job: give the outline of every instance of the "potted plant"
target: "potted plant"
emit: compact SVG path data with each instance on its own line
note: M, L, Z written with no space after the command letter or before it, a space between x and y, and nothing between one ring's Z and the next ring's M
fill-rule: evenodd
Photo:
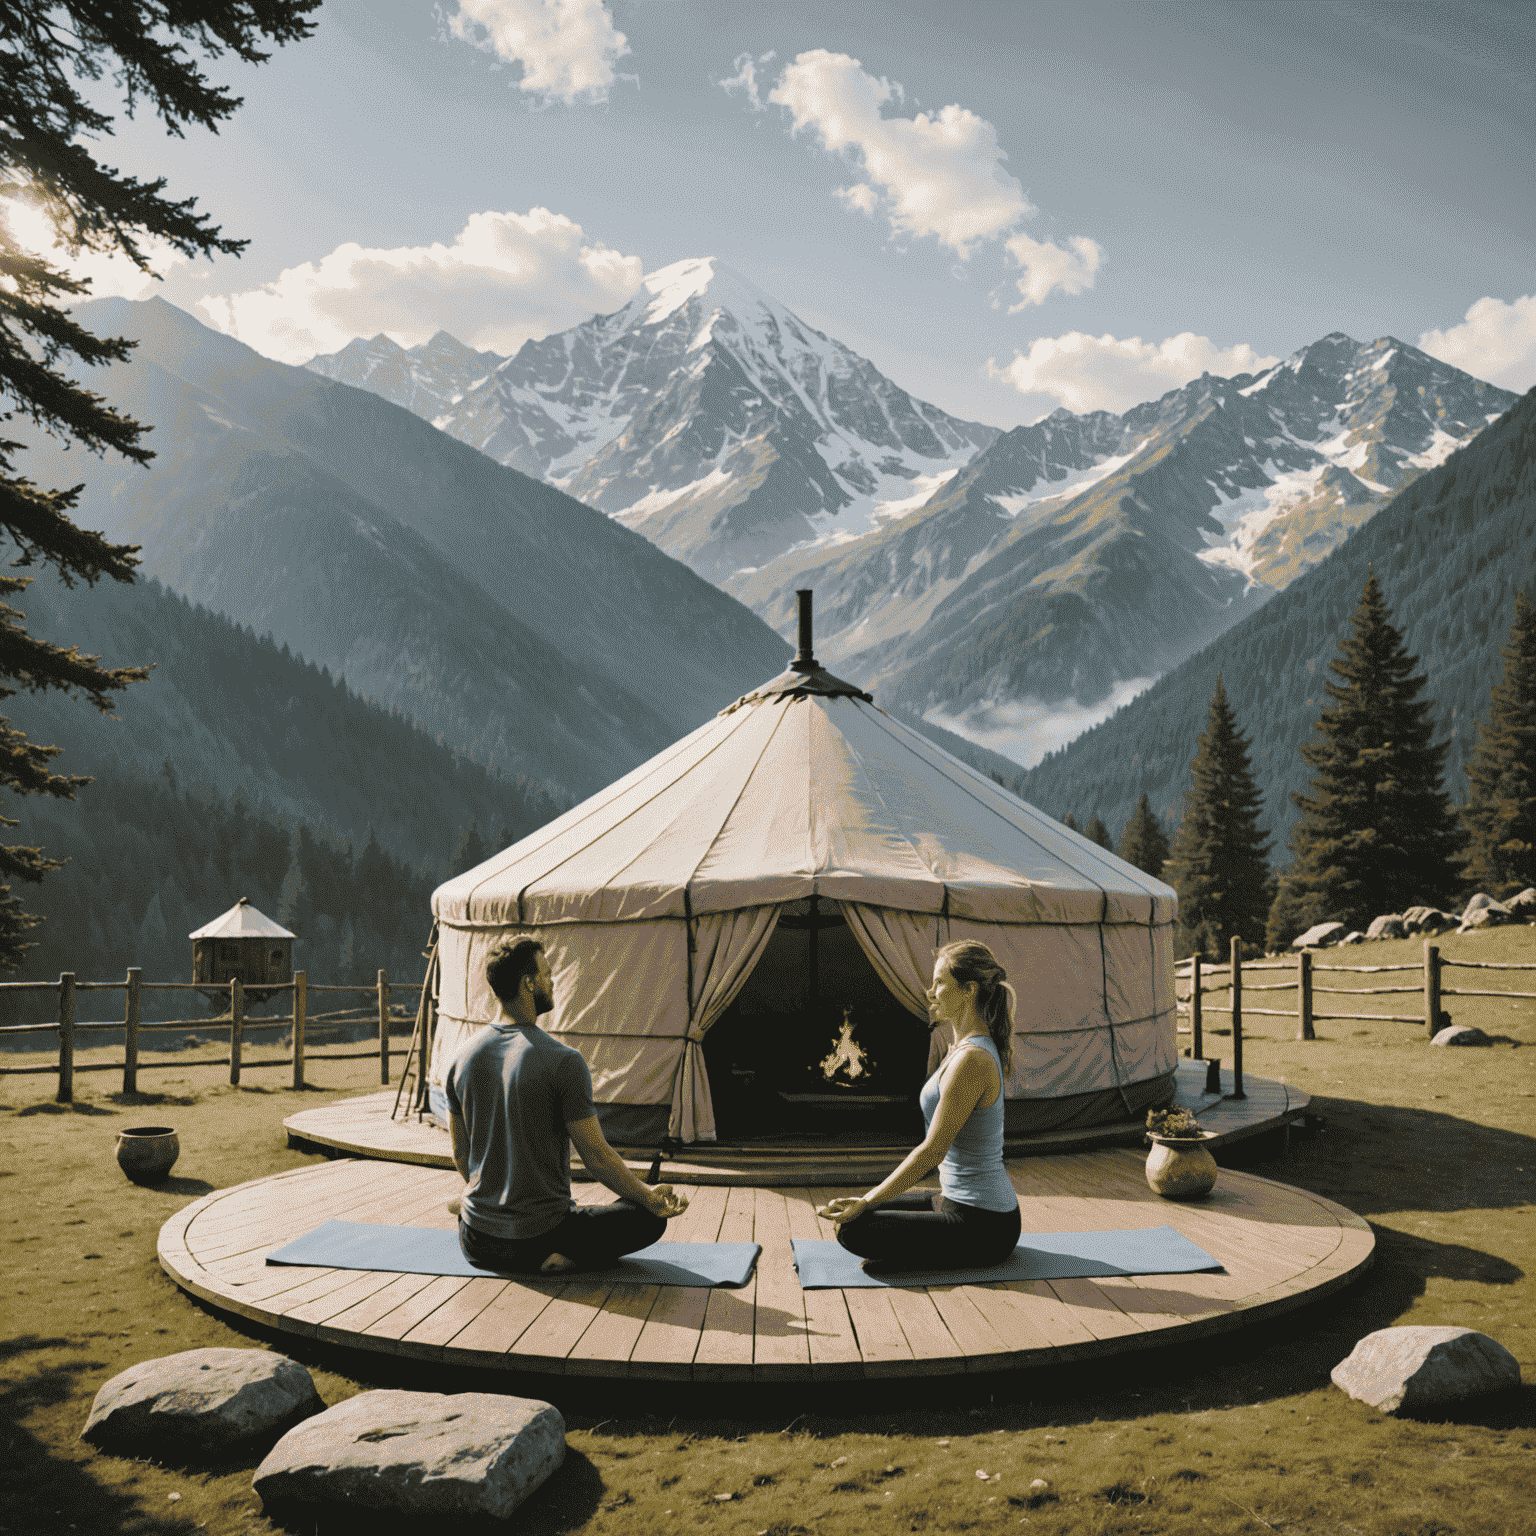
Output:
M1146 1121L1148 1138L1153 1144L1146 1165L1146 1181L1157 1194L1170 1199L1193 1199L1207 1194L1216 1184L1218 1167L1206 1143L1212 1134L1201 1129L1194 1114L1184 1107L1150 1111Z

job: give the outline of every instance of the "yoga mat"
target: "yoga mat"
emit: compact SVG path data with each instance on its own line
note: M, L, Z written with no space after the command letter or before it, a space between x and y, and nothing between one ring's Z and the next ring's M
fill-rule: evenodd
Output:
M985 1268L895 1272L885 1275L872 1275L863 1270L860 1259L830 1240L792 1240L795 1265L803 1290L833 1288L918 1287L1086 1277L1183 1273L1222 1268L1220 1263L1169 1225L1147 1229L1091 1232L1025 1233L1012 1255L1001 1264Z
M265 1263L479 1278L500 1273L471 1265L461 1253L456 1230L356 1223L332 1219L267 1255ZM692 1243L663 1241L632 1253L605 1270L564 1271L629 1283L700 1287L740 1287L748 1281L761 1248L755 1243ZM561 1278L561 1276L505 1275L518 1280Z

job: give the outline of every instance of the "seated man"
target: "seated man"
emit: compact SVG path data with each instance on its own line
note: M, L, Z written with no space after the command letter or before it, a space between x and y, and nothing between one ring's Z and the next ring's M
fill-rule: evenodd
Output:
M668 1220L688 1204L667 1185L648 1186L640 1181L606 1142L595 1113L589 1069L581 1055L537 1027L537 1017L553 1009L552 973L540 940L522 936L496 944L486 962L486 979L498 1003L498 1017L470 1040L448 1069L445 1084L455 1165L466 1183L460 1206L459 1238L464 1257L477 1266L496 1271L526 1273L601 1268L662 1238ZM589 1172L620 1198L602 1206L576 1206L571 1197L570 1146L573 1140Z

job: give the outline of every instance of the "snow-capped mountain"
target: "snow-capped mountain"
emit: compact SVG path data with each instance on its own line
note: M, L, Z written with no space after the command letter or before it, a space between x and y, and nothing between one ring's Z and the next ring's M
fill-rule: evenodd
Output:
M507 360L498 353L471 349L441 329L428 341L407 350L382 332L369 340L355 339L337 353L314 357L305 367L322 376L376 393L430 421L474 384Z
M1058 413L1002 435L919 509L845 550L797 550L771 567L730 577L724 586L788 634L797 586L817 590L819 654L887 699L998 744L986 722L1024 700L1094 705L1131 681L1149 681L1210 640L1332 550L1394 494L1502 414L1517 398L1389 337L1363 345L1335 332L1260 375L1201 379L1122 415Z
M634 528L666 551L717 583L744 567L764 566L798 544L829 546L856 539L917 507L999 433L996 428L960 420L910 396L846 346L819 333L721 262L708 258L680 262L650 275L626 308L525 346L428 417L439 427L505 465L538 476ZM384 393L377 375L335 371L350 349L307 366Z

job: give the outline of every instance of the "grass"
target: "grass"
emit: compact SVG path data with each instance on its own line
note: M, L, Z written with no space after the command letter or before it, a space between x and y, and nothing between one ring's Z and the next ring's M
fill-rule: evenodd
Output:
M432 1390L523 1390L554 1399L569 1419L568 1462L511 1522L519 1532L628 1536L680 1532L847 1536L868 1532L1189 1533L1341 1532L1362 1536L1509 1536L1529 1531L1536 1502L1536 1388L1459 1409L1436 1421L1399 1420L1373 1412L1330 1386L1327 1373L1366 1332L1397 1324L1460 1324L1492 1334L1535 1376L1536 1003L1452 998L1452 1014L1497 1038L1491 1049L1434 1050L1416 1026L1323 1022L1313 1043L1296 1042L1285 1019L1246 1032L1248 1071L1305 1087L1323 1127L1284 1153L1272 1137L1233 1150L1249 1170L1331 1196L1370 1219L1379 1240L1374 1270L1345 1294L1236 1335L1091 1366L903 1387L663 1389L639 1383L499 1380L263 1336L206 1311L172 1286L155 1261L155 1234L174 1210L211 1189L316 1161L286 1147L280 1120L294 1109L377 1088L377 1069L367 1060L315 1066L319 1087L294 1094L274 1068L231 1090L218 1069L190 1066L190 1055L145 1052L140 1094L125 1102L110 1073L81 1075L74 1107L54 1105L48 1076L0 1080L7 1337L0 1349L0 1532L263 1533L316 1527L271 1524L251 1489L252 1454L225 1465L183 1466L100 1455L77 1440L96 1389L137 1359L208 1345L278 1348L305 1360L328 1404L376 1384ZM184 1150L170 1183L156 1190L126 1184L111 1157L118 1129L161 1120L177 1126ZM1442 939L1449 956L1536 962L1536 928ZM1420 946L1407 940L1333 953L1329 960L1376 964L1415 960ZM1536 973L1513 972L1494 984L1536 991ZM320 1522L320 1532L351 1528L341 1515Z

